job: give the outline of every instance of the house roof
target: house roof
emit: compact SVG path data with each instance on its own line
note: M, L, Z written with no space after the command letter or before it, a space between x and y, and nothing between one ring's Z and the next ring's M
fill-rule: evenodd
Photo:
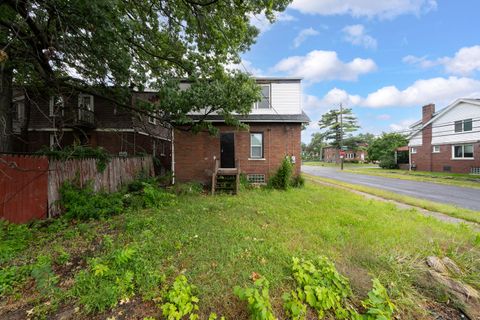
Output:
M306 123L310 122L310 118L303 111L302 114L264 114L234 115L233 117L242 122L269 122L292 123ZM205 121L214 122L224 122L224 117L221 115L208 115L205 119ZM189 115L194 121L198 121L204 118L202 115Z
M446 113L461 103L467 103L474 104L480 106L480 99L461 98L456 100L444 108L434 113L431 119L416 130L411 134L407 138L410 139L425 128L427 126L434 122ZM420 120L410 126L412 128L421 123L421 120Z

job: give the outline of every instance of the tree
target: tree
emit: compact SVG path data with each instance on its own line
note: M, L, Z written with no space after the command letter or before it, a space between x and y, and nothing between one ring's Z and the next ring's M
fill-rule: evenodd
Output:
M404 135L397 133L382 133L382 135L374 140L372 144L370 144L367 150L369 159L371 161L379 161L383 159L388 157L389 159L394 157L394 153L396 148L407 145L408 141Z
M360 148L359 146L363 144L370 145L373 141L375 139L375 135L374 135L370 133L361 133L359 134L354 136L350 136L346 138L343 139L343 145L348 146L349 149L356 150Z
M324 133L325 140L330 141L330 145L340 148L340 144L342 139L346 133L352 132L356 131L359 127L357 123L357 118L353 113L351 108L347 108L341 110L333 109L322 115L322 117L318 124L321 129L325 129Z
M284 11L290 0L241 1L229 0L109 0L82 1L60 0L35 1L31 0L0 0L0 70L1 74L0 99L0 151L9 147L8 135L11 124L11 106L12 84L37 88L52 94L72 89L105 97L125 108L133 108L129 103L132 88L141 89L147 87L159 90L162 98L159 120L176 121L183 125L188 122L184 114L191 110L204 110L205 116L215 111L226 116L227 120L234 123L232 112L247 113L254 101L260 100L260 92L252 79L238 72L230 72L225 69L226 65L240 62L239 54L247 50L254 42L259 31L249 23L252 14L263 14L273 23L276 12ZM187 79L192 83L191 87L180 93L179 77ZM227 104L214 103L211 107L212 96L203 99L204 89ZM148 113L159 106L151 105L135 109L139 112ZM200 122L199 127L206 125Z
M310 136L312 137L310 142L308 145L302 144L302 149L309 158L317 156L317 158L321 155L323 147L325 146L324 138L324 134L319 132L315 133L314 133Z

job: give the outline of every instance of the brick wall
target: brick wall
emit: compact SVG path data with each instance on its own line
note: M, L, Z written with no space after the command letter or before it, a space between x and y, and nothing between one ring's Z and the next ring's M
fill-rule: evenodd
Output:
M279 166L285 155L295 156L296 162L294 169L296 174L300 174L301 132L301 124L293 123L257 123L251 123L249 130L237 130L234 128L223 125L218 125L219 132L234 132L235 136L235 158L239 160L242 173L249 174L265 174L267 181L269 176L275 172ZM195 180L204 183L210 183L214 165L214 158L220 158L220 141L219 136L212 136L205 132L195 134L177 129L175 132L175 176L177 181L182 182ZM262 132L264 135L264 160L249 160L250 154L250 132Z
M418 171L434 171L443 172L445 166L450 167L452 173L470 173L471 167L480 167L480 143L474 143L474 160L468 160L452 159L452 145L450 144L440 145L440 153L433 153L431 144L425 147L425 140L424 145L420 147L417 147L417 153L411 155L412 163L416 164Z

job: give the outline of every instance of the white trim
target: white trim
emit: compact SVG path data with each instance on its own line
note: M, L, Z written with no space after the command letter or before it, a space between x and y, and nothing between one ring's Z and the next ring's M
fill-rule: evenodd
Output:
M440 145L432 145L432 153L439 153L441 152L440 147ZM435 149L438 147L438 150Z
M250 132L250 155L249 159L264 159L264 133L262 132ZM253 145L252 147L252 136L255 135L261 135L261 144L259 145ZM260 158L256 157L254 157L252 153L252 148L254 147L258 148L259 146L261 151L261 156Z
M42 132L57 131L61 131L70 132L74 130L70 128L57 129L59 128L29 128L28 131L33 131L31 132L37 131Z
M461 144L457 143L451 145L451 160L473 160L475 159L473 155L473 157L455 157L455 147L461 146L462 148L462 153L464 156L465 152L464 150L466 145L471 145L472 147L472 154L475 155L475 148L474 144Z
M61 115L63 116L64 115L65 101L63 96L61 95L53 95L55 96L50 96L49 103L49 116L51 117L56 116L54 112L54 99L57 97L61 98L62 100Z
M267 159L263 158L248 158L248 160L253 161L264 161Z
M411 147L410 150L411 150L411 154L417 154L417 150L418 151L416 147Z
M269 88L268 101L268 107L266 108L260 108L259 105L260 101L254 103L254 108L252 109L261 110L267 110L272 109L272 88L271 83L267 83L269 84L259 84L260 88L267 87ZM264 98L263 93L262 91L262 99Z

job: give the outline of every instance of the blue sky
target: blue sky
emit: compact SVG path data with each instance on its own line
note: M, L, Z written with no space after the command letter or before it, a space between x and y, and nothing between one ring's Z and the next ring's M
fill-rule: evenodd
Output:
M381 0L294 0L287 10L277 16L277 21L271 25L261 16L252 17L250 21L262 30L257 43L243 55L243 64L253 74L267 76L303 76L304 108L312 121L302 135L302 141L308 142L312 133L318 131L317 121L322 114L340 103L352 108L359 120L363 132L378 134L384 131L402 131L411 123L419 119L422 105L434 102L438 110L457 98L464 97L480 97L480 18L480 0Z

